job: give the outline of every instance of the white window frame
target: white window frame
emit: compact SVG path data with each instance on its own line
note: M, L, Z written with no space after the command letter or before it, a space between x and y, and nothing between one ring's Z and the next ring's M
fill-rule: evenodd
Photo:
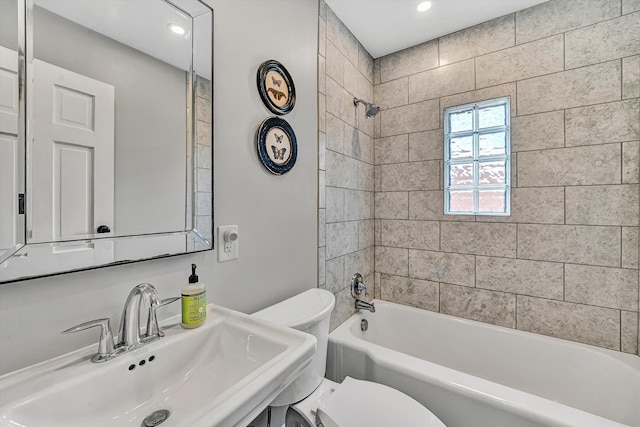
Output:
M509 216L510 212L511 187L510 182L511 175L510 154L510 97L503 97L485 101L446 108L444 112L444 213L448 215L476 215ZM479 138L481 134L493 133L501 130L505 130L505 154L501 156L479 157ZM505 161L505 184L479 184L479 162ZM489 190L492 189L505 189L505 212L479 211L479 190ZM505 125L479 129L479 109L498 105L505 105ZM452 165L473 163L473 185L450 187L450 171ZM473 159L451 159L450 147L452 138L466 136L473 136ZM452 190L473 191L473 211L450 211L450 192ZM450 129L450 114L466 110L473 110L473 123L472 130L452 133Z

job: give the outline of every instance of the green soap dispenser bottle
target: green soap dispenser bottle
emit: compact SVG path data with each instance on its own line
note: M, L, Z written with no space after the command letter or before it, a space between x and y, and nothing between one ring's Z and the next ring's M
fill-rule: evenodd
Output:
M188 282L181 290L182 314L182 319L181 324L183 328L189 329L198 327L202 325L206 319L206 289L205 285L199 282L196 273L196 264L192 264L192 273L189 277Z

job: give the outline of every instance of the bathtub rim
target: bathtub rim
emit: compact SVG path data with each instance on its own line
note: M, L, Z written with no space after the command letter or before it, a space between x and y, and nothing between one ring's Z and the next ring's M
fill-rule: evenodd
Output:
M553 426L610 427L628 427L628 425L611 419L508 386L478 377L379 345L351 334L351 327L359 328L360 319L376 315L366 312L356 312L332 331L329 335L330 346L336 345L345 345L363 353L372 362L386 368L392 367L402 373L459 394L478 400L493 407L515 414L526 414L526 418ZM629 354L581 343L481 322L382 300L375 299L377 307L391 306L398 309L429 316L444 317L452 321L477 327L495 329L545 342L564 345L577 346L585 350L607 356L624 365L624 369L631 369L640 377L640 357ZM407 368L417 363L429 368L417 371ZM538 411L530 410L533 405Z

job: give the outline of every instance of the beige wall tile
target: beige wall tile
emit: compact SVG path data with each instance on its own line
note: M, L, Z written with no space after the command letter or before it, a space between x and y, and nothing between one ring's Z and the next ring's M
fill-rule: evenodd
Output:
M325 248L321 246L318 250L318 286L325 286L326 282L326 269Z
M632 354L636 354L638 351L638 312L621 311L621 326L622 330L621 341L621 351Z
M326 208L326 172L319 169L318 176L318 187L319 185L318 194L318 208L323 209L321 208Z
M360 131L349 125L345 125L344 130L345 134L344 139L344 144L345 154L358 160L368 163L373 164L374 160L374 155L373 138L361 131Z
M374 191L379 192L377 191L382 191L381 182L381 166L375 166L374 169Z
M440 246L439 237L439 222L435 221L386 220L380 220L382 245L387 246L413 249L432 250L438 250Z
M440 99L440 123L442 128L444 128L442 111L446 108L481 101L502 97L509 96L510 98L511 115L516 116L516 106L517 102L516 91L516 83L510 83L502 85L472 91L450 96L444 97Z
M344 203L344 189L333 187L326 187L326 222L329 223L341 222L345 220Z
M620 263L621 240L619 227L560 225L546 225L518 224L518 258L525 259L576 263L594 265L618 267Z
M564 224L565 208L565 196L563 187L534 187L530 188L511 188L511 216L477 216L476 221L481 222L498 222L521 223L556 224Z
M566 264L565 269L565 301L638 312L638 270Z
M621 95L621 61L612 61L604 63L543 76L517 82L518 99L517 104L518 115L523 115L612 101L619 100Z
M352 64L357 64L358 58L358 41L348 29L329 7L327 7L327 39L333 43L345 56Z
M474 69L474 61L471 59L464 61L444 66L431 70L409 76L409 102L414 103L459 93L470 91L475 89Z
M430 251L414 250L409 250L409 276L414 278L472 287L475 286L475 256L462 254Z
M565 125L564 110L516 117L511 118L511 148L512 152L528 151L564 147L565 143L564 139L565 135L564 123Z
M465 253L483 255L516 258L516 224L483 223L441 222L441 250L447 252Z
M589 344L616 350L620 350L620 338L621 328L619 311L612 309L522 296L517 296L517 319L518 329L526 331Z
M380 219L409 219L409 192L375 192L375 218Z
M558 35L491 53L476 58L476 83L478 88L496 85L552 73L564 70L564 36Z
M457 32L440 38L439 41L439 46L440 66L444 65L503 49L514 46L515 42L515 15L511 14L491 20Z
M349 118L353 117L354 104L353 103L353 96L331 78L327 78L326 83L326 112L340 118Z
M443 159L444 155L444 140L443 129L435 129L435 130L413 133L409 134L409 161L417 161L439 159Z
M640 97L640 56L636 55L623 59L622 64L623 74L622 72L623 89L623 93L622 95L623 99L634 98Z
M439 308L439 283L405 277L382 274L380 279L381 297L384 300L400 304L407 305L423 309L437 312Z
M362 162L358 162L360 163L359 185L358 189L369 191L374 191L375 181L375 170L374 165Z
M375 104L379 106L382 109L387 109L405 105L408 104L409 97L408 88L408 77L398 79L389 81L375 86L374 89L374 96Z
M345 190L345 221L354 221L368 219L373 219L374 215L374 193L370 191L350 190Z
M521 11L516 13L516 42L519 44L578 28L615 17L620 15L620 0L552 0Z
M326 58L326 41L327 31L326 14L325 17L319 17L318 24L318 50L319 54Z
M380 82L385 82L410 75L430 69L438 67L438 41L434 40L382 57L377 60L380 65Z
M318 54L318 92L326 95L326 60L324 56Z
M477 256L476 261L476 287L497 291L562 300L563 296L563 264L557 263L501 258L496 258Z
M379 273L384 273L396 275L407 276L409 271L408 249L386 247L375 245L375 271Z
M403 164L381 165L381 187L382 191L405 191L426 190L439 189L441 184L439 175L440 173L440 162L436 160L431 161L419 162L414 162Z
M344 322L356 312L353 299L348 288L346 288L335 294L335 305L330 317L330 331L334 330L338 326Z
M380 111L381 120L381 136L390 136L439 128L439 104L438 100L433 100Z
M621 180L621 149L620 144L608 144L604 145L589 146L549 150L522 152L518 153L518 185L522 187L541 186L581 185L604 184L619 184Z
M440 312L447 314L506 327L516 328L516 295L461 286L442 284L440 286Z
M355 273L359 273L366 278L374 273L374 249L371 247L349 254L345 256L344 271L345 286L349 286L351 279ZM369 283L365 282L366 286L372 286L368 289L373 292L373 282Z
M362 162L347 156L328 150L326 153L326 186L354 189L360 189L360 175Z
M433 191L415 191L409 192L409 219L418 220L458 221L474 221L476 216L468 215L444 215L444 195L442 190L435 190Z
M399 135L383 138L379 138L375 140L375 165L385 164L407 162L409 149L408 144L409 136L405 134L403 135Z
M336 46L332 42L327 42L326 51L326 59L325 64L326 72L327 76L333 79L339 86L344 86L344 64L345 60L344 56Z
M318 166L319 170L326 170L326 132L318 132Z
M622 0L622 13L625 14L640 10L640 0Z
M344 153L345 151L344 147L345 123L341 120L332 114L326 114L326 143L327 149L334 151L338 153Z
M344 66L344 87L353 97L367 100L370 103L373 98L373 87L371 83L360 71L357 66L348 61L345 61Z
M592 225L607 225L638 226L640 208L638 188L637 184L627 185L591 186L566 187L566 224Z
M358 57L358 61L357 66L359 70L366 79L371 83L373 83L373 58L361 44L359 44Z
M338 292L346 287L346 281L344 275L344 257L342 256L337 258L331 259L326 259L325 263L326 267L326 289L333 293Z
M318 93L318 130L324 132L326 124L326 95ZM325 85L326 87L326 80Z
M358 250L358 222L340 222L338 223L328 223L326 226L326 256L328 260L353 252Z
M633 268L637 269L639 266L639 234L638 227L622 227L622 268Z
M326 243L326 209L318 209L318 247L324 247Z
M567 69L603 62L636 54L640 51L640 13L632 13L618 18L605 21L590 26L567 32L565 36L565 63Z
M609 143L614 142L635 141L640 139L640 99L634 99L571 109L565 111L566 146L572 146Z
M371 219L366 220L358 221L359 237L359 249L373 248L375 242L375 230L374 228L375 220Z

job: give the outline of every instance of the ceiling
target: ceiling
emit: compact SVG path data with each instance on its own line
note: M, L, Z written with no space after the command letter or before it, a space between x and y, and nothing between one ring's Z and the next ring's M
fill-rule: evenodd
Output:
M432 6L425 12L417 12L416 7L422 0L324 0L370 54L376 58L425 42L492 19L542 3L548 0L431 0Z

